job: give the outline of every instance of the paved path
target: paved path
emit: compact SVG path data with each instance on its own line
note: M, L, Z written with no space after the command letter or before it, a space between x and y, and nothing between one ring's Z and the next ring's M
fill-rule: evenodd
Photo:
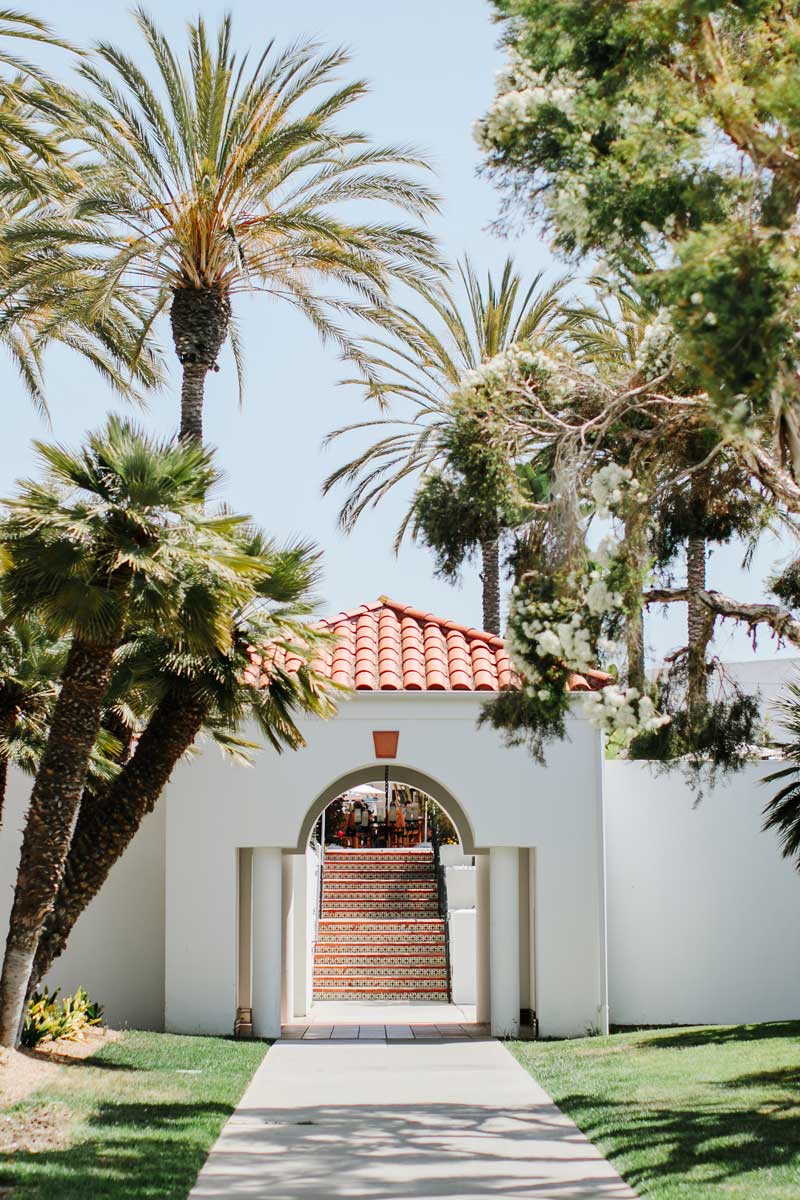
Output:
M189 1200L484 1200L489 1197L529 1200L633 1200L635 1194L498 1041L473 1039L407 1042L319 1040L280 1041L271 1048L204 1166Z

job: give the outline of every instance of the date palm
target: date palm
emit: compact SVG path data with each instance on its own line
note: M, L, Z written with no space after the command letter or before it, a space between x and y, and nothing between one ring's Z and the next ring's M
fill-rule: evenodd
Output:
M228 650L194 655L172 639L144 631L131 638L120 658L115 683L122 698L137 690L146 696L146 714L139 727L135 750L110 785L88 787L84 793L59 892L40 939L29 988L35 987L64 948L75 922L98 891L140 827L145 815L153 810L177 763L204 730L237 756L256 748L239 740L243 724L252 721L273 749L296 748L304 743L295 719L298 712L326 716L333 710L329 686L311 664L322 637L305 622L311 608L318 556L310 546L299 544L277 549L256 531L248 532L242 549L269 565L269 570L253 583L252 600L234 615L232 640ZM276 646L286 648L302 666L291 674L269 657L256 669L253 646ZM204 581L190 574L183 583L190 591L205 590ZM205 594L210 610L218 603L213 594Z
M46 471L44 482L24 481L0 532L7 563L0 584L4 609L12 620L34 612L53 635L71 637L27 816L0 985L0 1044L15 1043L33 959L45 917L55 901L111 678L115 653L131 620L147 621L166 630L180 620L186 644L198 652L229 645L229 626L207 618L203 608L183 614L176 584L188 560L215 580L216 589L228 591L231 606L239 599L242 580L257 567L232 545L231 536L243 520L230 515L206 515L202 506L206 494L219 478L210 457L198 444L178 445L149 438L113 416L104 432L90 436L84 449L76 454L55 445L36 444Z
M33 195L41 189L42 177L36 170L39 165L48 164L57 169L62 160L58 130L53 127L60 115L59 94L44 69L24 55L21 43L44 44L66 47L67 43L55 36L45 21L16 9L2 8L0 12L0 170L21 182Z
M343 529L350 531L366 511L381 503L397 487L410 479L419 482L448 466L448 442L455 423L451 397L463 376L519 341L534 338L543 346L563 337L563 280L546 285L540 272L526 285L509 257L498 279L489 272L484 283L467 255L459 264L460 290L443 287L419 289L423 305L420 311L398 307L392 318L389 335L367 338L380 379L363 385L365 396L388 408L396 400L403 412L381 415L333 430L326 442L370 430L378 439L327 478L323 489L326 494L339 484L350 488L338 518ZM498 531L491 528L480 541L484 629L500 631L500 547ZM396 552L409 528L413 531L417 508L413 499L403 516L394 541Z
M173 343L182 369L181 436L201 438L205 381L229 335L239 362L231 300L238 292L263 292L294 305L322 335L369 370L368 361L340 322L342 317L366 310L373 320L382 317L390 281L427 279L438 266L434 241L413 221L436 210L436 197L414 177L425 164L412 150L372 145L363 134L343 127L342 118L367 89L363 81L338 82L349 56L342 50L325 51L307 41L279 50L270 42L251 66L232 50L232 18L224 16L212 43L202 18L189 25L187 58L183 62L143 8L134 13L150 58L145 69L120 48L102 42L81 69L94 94L83 104L83 139L107 168L92 194L78 208L83 218L114 221L105 297L128 285L153 289L155 313L169 308ZM388 204L391 219L369 221L353 216L360 202Z
M39 66L13 52L14 43L22 41L67 45L52 36L45 22L13 10L0 10L0 338L35 406L46 415L42 357L51 343L60 342L88 359L109 383L124 395L159 383L159 358L143 341L147 323L140 295L116 295L101 313L87 303L87 294L98 285L98 268L105 260L94 245L98 231L68 216L66 207L95 175L94 167L79 159L73 149L75 131L74 99L63 86L56 87Z

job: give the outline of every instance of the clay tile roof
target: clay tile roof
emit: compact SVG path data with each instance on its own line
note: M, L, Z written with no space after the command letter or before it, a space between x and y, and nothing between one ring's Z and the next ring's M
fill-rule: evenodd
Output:
M382 597L378 600L321 620L319 625L335 633L335 644L320 655L315 664L320 672L339 684L362 691L451 691L494 692L515 686L516 678L502 638ZM598 670L571 676L568 686L571 691L600 690L612 677ZM287 669L297 669L300 659L278 650L271 660ZM261 658L253 652L246 679L260 675ZM269 670L266 655L263 670Z

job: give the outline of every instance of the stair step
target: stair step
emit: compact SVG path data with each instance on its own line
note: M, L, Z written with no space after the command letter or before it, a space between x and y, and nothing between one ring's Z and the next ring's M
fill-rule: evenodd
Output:
M416 1000L447 1001L449 989L445 923L439 915L438 881L432 851L395 850L373 851L335 850L326 852L314 964L313 992L315 999Z
M410 879L370 879L354 877L325 877L322 890L339 891L357 891L361 892L370 891L437 891L437 882L428 878Z
M412 952L401 954L379 954L367 956L356 953L344 954L317 951L314 961L316 969L324 968L347 969L370 969L377 966L395 969L418 968L438 968L446 965L446 958L442 951L435 951L429 954Z
M447 1003L449 998L446 990L441 988L429 989L419 988L413 989L384 987L379 989L342 987L332 989L314 989L313 997L314 1001L342 1000L390 1001L392 1000L440 1002Z
M395 986L436 986L447 987L447 974L446 963L438 967L402 968L366 968L362 967L344 968L323 966L314 970L314 987L332 987L339 983L354 985L359 982L365 986L374 986L378 983L389 981Z

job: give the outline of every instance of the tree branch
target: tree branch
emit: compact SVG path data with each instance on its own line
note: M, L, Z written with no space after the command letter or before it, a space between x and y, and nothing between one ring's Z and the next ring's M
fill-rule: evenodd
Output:
M745 446L741 451L743 460L752 473L774 496L776 500L783 503L791 512L800 513L800 486L789 472L780 466L774 457L760 446L753 443Z
M800 646L800 621L788 610L776 604L740 602L714 590L700 590L695 595L716 616L746 623L752 635L758 625L766 624L778 638ZM651 589L643 594L644 605L687 601L690 590L685 587L671 588Z

